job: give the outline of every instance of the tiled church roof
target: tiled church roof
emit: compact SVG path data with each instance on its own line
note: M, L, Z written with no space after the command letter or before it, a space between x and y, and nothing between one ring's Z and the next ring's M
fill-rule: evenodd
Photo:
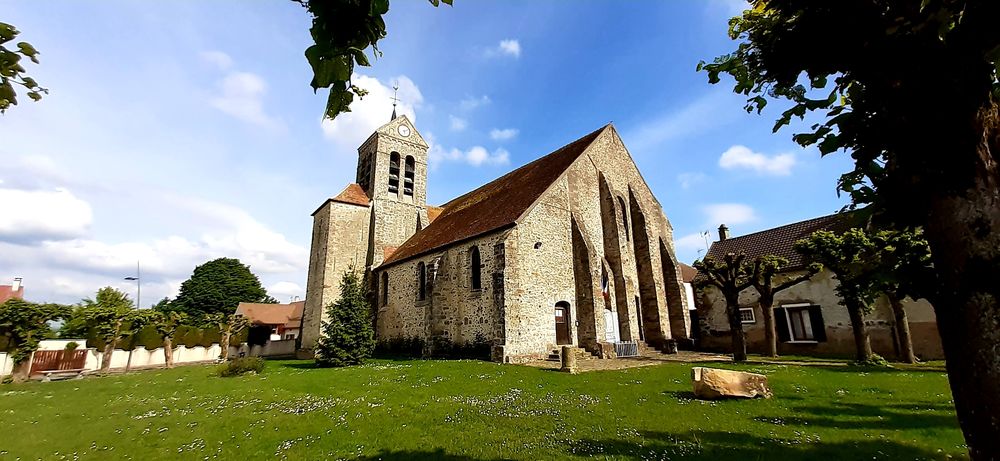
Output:
M610 124L589 134L547 155L523 166L475 190L453 200L444 205L440 215L428 226L408 239L383 263L383 267L430 252L439 248L493 231L514 225L516 221L563 173Z
M805 267L806 263L801 254L795 251L793 245L799 240L807 237L816 231L826 230L838 233L844 232L854 227L860 227L864 225L859 214L855 213L840 213L811 219L745 235L714 242L708 252L707 256L720 261L727 253L745 253L750 259L765 255L772 255L786 258L789 262L787 270Z
M351 183L339 194L335 197L331 199L334 201L363 206L368 206L370 202L370 199L362 187L356 183Z

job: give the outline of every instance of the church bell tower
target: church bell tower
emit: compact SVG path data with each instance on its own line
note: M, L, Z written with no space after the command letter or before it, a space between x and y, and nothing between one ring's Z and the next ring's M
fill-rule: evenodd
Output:
M379 264L400 245L416 232L428 224L426 205L426 185L428 150L429 146L405 115L396 117L394 109L392 120L375 131L358 150L359 157L356 181L372 200L372 211L369 229L369 250L366 266L371 267Z

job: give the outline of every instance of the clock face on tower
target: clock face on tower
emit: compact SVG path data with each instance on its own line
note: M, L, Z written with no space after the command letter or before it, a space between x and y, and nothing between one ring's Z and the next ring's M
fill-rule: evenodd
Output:
M397 129L398 134L404 137L408 137L411 133L409 127L405 125L399 125Z

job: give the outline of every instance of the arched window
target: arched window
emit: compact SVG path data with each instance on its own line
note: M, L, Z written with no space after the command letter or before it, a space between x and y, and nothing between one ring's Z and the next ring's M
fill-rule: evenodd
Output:
M388 304L388 283L389 283L388 279L388 275L387 271L382 273L381 281L382 305L384 306Z
M413 156L407 156L405 160L404 181L404 194L408 196L413 196L414 190L414 180L415 162Z
M622 219L623 224L624 228L624 233L627 241L631 240L630 239L630 231L627 210L624 200L620 197L618 197L618 201L621 209Z
M420 262L417 267L418 277L418 300L426 300L426 268L424 263Z
M390 157L388 184L388 192L393 193L398 193L400 165L400 155L396 152L391 152Z
M473 246L470 251L471 267L471 281L472 289L477 290L482 289L481 264L481 258L478 246Z

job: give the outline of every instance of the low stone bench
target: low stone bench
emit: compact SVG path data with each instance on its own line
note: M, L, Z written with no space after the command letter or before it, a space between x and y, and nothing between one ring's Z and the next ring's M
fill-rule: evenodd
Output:
M82 379L85 369L71 369L67 370L47 370L38 372L44 375L42 382L51 382L53 378L60 379Z

